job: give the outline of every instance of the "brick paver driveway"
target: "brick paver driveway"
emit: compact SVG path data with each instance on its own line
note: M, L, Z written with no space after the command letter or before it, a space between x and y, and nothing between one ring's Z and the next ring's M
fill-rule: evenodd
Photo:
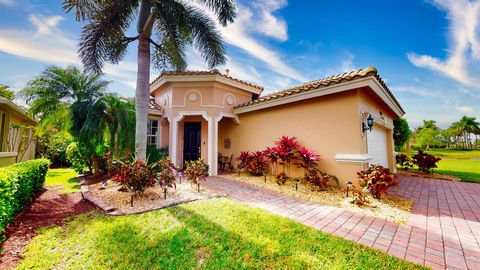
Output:
M394 189L393 193L415 200L408 224L401 225L381 219L367 216L328 206L302 200L243 183L218 177L210 177L205 184L209 188L256 207L262 208L276 214L287 217L311 227L343 237L381 250L398 257L436 269L480 269L480 184L447 181L399 176L400 186Z

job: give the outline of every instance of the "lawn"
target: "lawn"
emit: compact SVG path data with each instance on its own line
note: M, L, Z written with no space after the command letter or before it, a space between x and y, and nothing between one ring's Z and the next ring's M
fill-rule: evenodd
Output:
M190 203L167 209L136 215L117 217L106 216L98 212L92 212L75 217L72 221L63 227L43 228L27 247L23 259L19 265L19 269L154 269L345 269L421 269L421 267L367 247L321 232L285 218L270 214L264 210L247 206L229 199L213 199Z
M45 185L62 193L66 193L79 192L80 188L76 179L77 173L73 169L67 168L58 168L54 169L49 169L46 176Z

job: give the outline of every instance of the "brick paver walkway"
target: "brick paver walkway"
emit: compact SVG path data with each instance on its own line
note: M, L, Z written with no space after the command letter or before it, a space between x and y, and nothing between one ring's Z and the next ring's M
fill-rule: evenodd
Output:
M209 188L225 194L233 198L251 205L294 220L317 229L340 236L353 241L376 248L395 256L436 269L480 269L480 184L447 181L399 176L400 186L394 189L393 193L415 200L408 224L402 225L381 219L371 217L337 208L306 201L243 183L218 177L210 177L205 184Z

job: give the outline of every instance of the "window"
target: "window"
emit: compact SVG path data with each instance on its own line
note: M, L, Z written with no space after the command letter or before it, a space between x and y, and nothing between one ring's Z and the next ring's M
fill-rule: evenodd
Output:
M148 120L147 140L147 144L150 145L158 146L158 136L159 126L159 122L158 120L154 120L150 119Z

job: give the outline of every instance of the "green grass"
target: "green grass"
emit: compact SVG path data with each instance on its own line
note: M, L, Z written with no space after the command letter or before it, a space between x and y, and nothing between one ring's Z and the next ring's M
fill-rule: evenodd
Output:
M462 150L440 149L431 149L431 150L424 151L428 153L441 158L462 159L466 159L479 158L480 160L480 150ZM409 151L402 151L398 153L400 154L404 154L410 156L414 155L418 152L415 150L411 150Z
M442 174L452 175L458 177L466 182L473 182L480 183L480 160L451 159L442 159L438 164L438 168L434 171Z
M426 151L428 153L436 156L443 159L437 164L438 168L434 170L435 172L448 175L452 175L458 177L463 181L468 182L473 182L480 183L480 150L457 150L435 149L436 150ZM405 151L398 154L405 154L411 156L417 153L417 151Z
M76 179L77 173L73 169L67 168L59 168L55 169L49 169L46 176L45 185L54 188L58 191L62 193L66 193L79 192L80 188Z
M63 227L43 228L27 247L23 259L19 265L19 269L193 269L206 269L420 269L421 267L367 247L321 232L285 218L270 214L263 210L250 207L228 199L214 199L206 201L198 201L167 209L143 214L119 217L106 216L97 212L92 212L75 217L72 221Z

